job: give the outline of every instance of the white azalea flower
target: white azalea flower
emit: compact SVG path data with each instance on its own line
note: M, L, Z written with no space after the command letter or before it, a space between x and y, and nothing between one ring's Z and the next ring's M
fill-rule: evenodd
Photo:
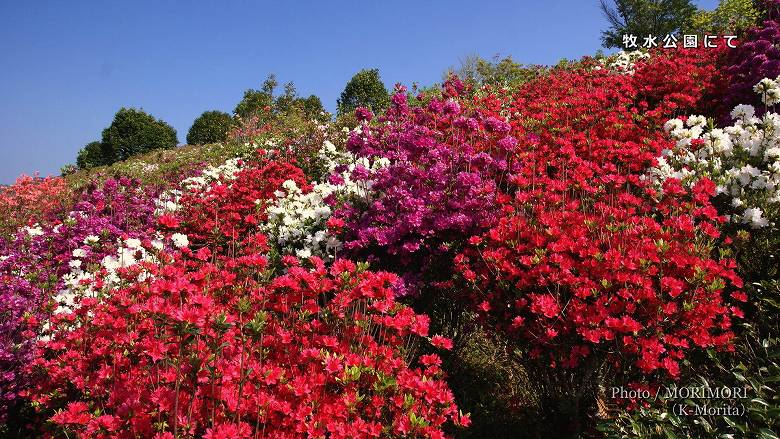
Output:
M174 233L171 237L171 239L175 247L180 248L186 247L189 245L189 241L187 236L183 234L179 233Z
M767 219L763 218L763 213L761 209L757 208L747 208L743 214L742 221L743 223L752 225L750 226L755 229L765 227L768 225Z
M137 251L135 249L127 248L121 248L118 253L120 266L124 268L134 265L138 262L136 255Z
M702 127L706 125L707 121L706 117L699 115L693 115L688 118L686 123L688 127Z
M151 241L151 245L154 249L159 251L163 249L164 248L164 244L162 240L160 239L154 239Z
M664 124L664 130L668 133L673 131L680 130L683 128L684 124L685 123L681 120L676 118L668 121Z
M35 226L29 227L25 227L24 229L28 235L32 237L41 236L44 234L43 229L37 224L33 225Z
M730 198L728 205L731 212L726 214L731 221L757 228L765 227L773 223L763 216L771 204L780 203L780 114L769 112L758 118L753 107L748 105L737 105L730 114L736 120L731 127L709 129L703 116L690 116L684 127L679 119L672 119L663 126L675 144L674 148L663 150L655 166L649 169L644 178L654 183L660 191L666 178L679 178L687 187L706 177L716 184L718 196ZM755 90L769 106L780 102L780 84L777 80L765 79L756 85Z
M116 257L108 255L102 259L101 264L104 268L110 272L114 272L120 267L120 263Z
M85 238L83 241L84 244L89 245L95 244L99 242L100 238L98 236L94 235L90 235L86 237Z
M752 105L739 104L733 109L730 114L733 119L748 119L754 117L756 111Z

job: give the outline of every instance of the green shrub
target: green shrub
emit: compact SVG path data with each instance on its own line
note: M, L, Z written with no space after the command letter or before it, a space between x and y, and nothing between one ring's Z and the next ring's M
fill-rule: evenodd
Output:
M63 165L60 169L60 175L64 177L64 176L71 175L78 171L78 169L77 165L70 163Z
M97 141L93 141L85 145L78 153L76 161L76 164L79 169L86 169L107 164L105 159L101 142Z
M188 144L204 144L225 142L228 137L228 132L233 124L233 119L229 114L219 111L206 111L199 116L193 123L187 135L186 139Z
M347 84L338 101L338 115L352 112L359 107L367 107L375 113L380 112L389 106L389 94L380 78L378 69L364 69L353 76Z
M284 93L278 96L273 96L278 84L275 75L270 74L264 82L260 90L252 89L246 90L242 99L233 111L240 119L245 121L256 117L262 123L267 123L287 117L293 114L302 114L306 119L324 121L329 119L330 115L326 113L321 101L318 96L312 95L305 98L299 97L293 83L289 82L284 85Z
M702 34L742 35L748 29L758 24L760 16L760 12L752 0L721 0L718 6L712 11L704 10L700 10L690 18L686 27L688 32Z
M158 149L169 149L175 147L177 143L176 130L163 121L156 119L144 111L131 108L121 108L116 114L110 126L103 130L101 147L105 164L109 164L120 160L124 160L135 155Z
M472 55L460 60L460 67L452 67L444 74L445 81L450 74L454 74L464 81L477 86L485 85L496 86L517 87L545 73L549 69L539 65L523 65L516 62L509 56L502 58L497 55L491 60L483 58L478 55Z
M245 91L242 99L234 109L234 113L242 119L248 119L261 113L266 109L270 111L274 104L273 92L278 85L275 75L271 74L265 80L260 90L253 89L249 89Z

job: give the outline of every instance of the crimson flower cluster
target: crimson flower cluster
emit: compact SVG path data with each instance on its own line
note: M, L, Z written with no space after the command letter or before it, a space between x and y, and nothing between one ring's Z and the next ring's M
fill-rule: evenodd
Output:
M255 218L264 219L264 206L286 179L300 178L299 184L307 187L302 173L295 166L263 158L245 163L229 182L216 182L182 196L174 213L165 213L155 221L181 243L175 246L155 246L153 239L140 239L134 251L155 256L115 270L121 280L108 289L100 275L80 281L81 287L98 292L76 296L73 308L51 316L26 374L35 379L23 395L33 401L50 434L66 433L86 437L203 437L207 438L278 437L365 437L410 436L443 438L445 426L469 424L468 417L460 414L444 379L439 357L433 354L414 357L415 347L428 337L428 318L395 301L399 280L395 274L368 271L366 265L338 259L327 268L319 258L300 260L286 255L279 266L270 264L266 237L257 231ZM436 347L451 348L451 341L437 336L429 338Z
M33 367L48 374L33 396L59 428L89 437L163 437L247 438L262 435L269 437L384 437L392 434L443 438L441 428L447 421L467 422L454 407L453 396L441 378L440 359L435 355L420 357L418 367L408 367L409 339L428 336L428 318L394 302L395 275L370 272L348 261L338 261L328 270L319 259L312 259L305 268L289 257L287 272L269 281L258 275L267 267L261 235L255 237L256 244L234 258L213 258L205 246L199 251L165 256L166 264L145 267L151 275L148 282L130 284L100 301L85 298L76 312L57 316L52 322L52 338ZM134 270L126 271L129 280L138 277Z
M234 180L213 182L201 190L185 193L180 201L185 216L182 218L192 238L224 245L232 241L241 240L253 229L266 219L265 208L268 201L274 198L274 192L280 189L284 181L291 180L304 190L309 190L310 186L302 170L293 163L270 159L260 150L258 159L242 165L242 169L237 172Z
M730 302L744 300L732 260L712 257L723 220L710 203L716 185L704 179L691 188L670 180L661 193L649 189L642 175L662 149L672 147L657 125L679 110L704 105L710 92L709 86L680 86L695 79L710 85L717 83L715 69L692 50L639 65L633 76L586 68L563 73L524 85L510 102L493 108L510 108L512 132L517 138L526 139L516 150L518 164L509 176L511 201L503 204L499 222L486 233L469 239L470 246L456 257L457 270L471 287L465 297L487 322L527 346L531 355L553 366L576 367L594 353L603 354L620 367L637 366L645 375L662 369L676 377L688 349L715 347L730 349L732 319L742 312ZM664 74L680 84L666 88L651 84Z

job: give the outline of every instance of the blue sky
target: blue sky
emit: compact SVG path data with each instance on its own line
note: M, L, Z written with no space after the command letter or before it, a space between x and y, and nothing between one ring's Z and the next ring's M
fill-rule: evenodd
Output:
M10 183L21 173L57 174L61 165L75 161L76 152L87 142L99 139L101 130L109 124L115 112L122 106L140 107L174 126L182 143L193 120L203 111L215 109L231 112L246 88L258 88L268 73L275 73L280 82L293 81L301 95L318 94L328 110L334 110L337 98L349 78L361 68L377 67L388 87L395 82L429 84L439 81L445 69L472 53L486 57L511 55L517 62L543 64L594 53L600 46L600 32L606 25L598 8L598 0L500 1L423 0L411 1L196 1L0 1L0 183ZM696 1L700 7L714 8L716 0Z

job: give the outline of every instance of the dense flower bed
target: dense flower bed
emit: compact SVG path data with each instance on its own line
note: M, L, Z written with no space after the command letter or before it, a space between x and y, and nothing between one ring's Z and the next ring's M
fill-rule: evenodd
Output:
M122 273L130 285L112 291L104 300L82 299L76 312L59 315L52 321L51 340L34 366L47 373L34 397L56 426L91 437L174 437L178 434L217 438L253 437L261 432L271 437L378 437L389 434L440 437L440 426L450 420L465 422L458 414L435 355L420 357L418 367L411 368L404 356L411 336L428 336L427 319L394 302L394 277L386 273L372 273L348 261L336 262L329 270L316 258L302 268L297 260L289 259L287 272L269 282L255 274L267 267L262 235L255 235L255 246L248 246L235 258L212 257L206 246L197 251L158 255L164 263L128 269ZM148 274L145 282L135 282L141 269ZM63 406L64 411L50 411Z
M440 353L459 349L458 342L432 333L437 303L446 302L488 337L504 342L527 363L577 374L586 364L607 365L614 381L660 382L680 378L699 353L732 351L748 297L730 246L738 228L773 230L777 214L780 117L771 111L759 118L752 106L736 106L731 127L714 126L724 82L722 51L682 49L618 55L608 60L586 59L513 88L469 85L452 76L432 95L413 96L399 85L386 112L376 115L361 107L355 113L356 126L341 129L315 121L304 130L288 129L281 140L271 126L245 127L237 131L245 156L182 175L179 181L155 189L124 178L104 180L71 194L61 179L22 180L0 198L2 209L21 209L0 245L0 416L26 409L29 434L89 437L445 437L471 422L458 408ZM753 83L768 108L780 100L775 76Z
M58 307L72 304L72 288L85 278L85 271L101 265L121 265L123 239L147 238L147 228L153 223L154 195L144 190L137 189L131 180L108 180L100 187L93 186L80 195L69 212L62 214L56 209L50 212L42 211L38 223L20 228L12 239L0 241L0 314L3 318L0 328L0 355L3 408L18 398L18 393L27 384L27 375L20 369L35 357L35 335L48 318Z
M50 177L42 178L26 176L20 176L11 186L0 188L0 237L7 237L15 232L19 227L30 225L47 213L63 207L66 203L68 189L64 179L57 177Z
M554 366L577 367L583 358L604 352L617 367L637 366L645 375L662 368L675 377L689 348L730 347L732 317L742 315L725 294L741 286L731 261L715 259L714 244L722 218L708 200L715 194L715 185L705 179L692 187L682 187L678 181L668 180L662 200L642 177L657 155L671 144L658 125L683 108L695 109L708 99L709 84L715 82L715 69L700 57L705 54L693 51L670 56L663 54L635 66L633 74L617 76L602 69L569 72L524 86L509 105L513 136L527 139L518 151L518 165L506 180L511 199L504 203L499 220L483 234L472 237L455 262L462 276L473 286L467 298L484 317L512 337L525 340L530 354ZM676 79L671 86L649 88L666 69L676 69Z

